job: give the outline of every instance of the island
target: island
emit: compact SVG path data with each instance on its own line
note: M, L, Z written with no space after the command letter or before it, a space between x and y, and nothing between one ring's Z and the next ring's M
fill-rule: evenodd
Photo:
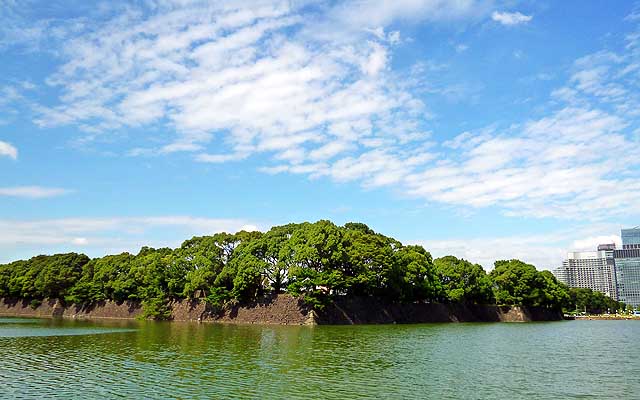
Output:
M326 220L314 222L294 223L274 227L265 233L243 231L190 238L177 249L144 247L136 254L125 253L95 258L75 253L44 255L0 265L0 316L54 316L70 318L131 318L277 324L327 324L522 321L555 320L562 319L563 312L579 308L595 312L624 309L624 305L589 289L568 288L548 271L538 271L536 267L516 259L497 261L489 274L480 265L451 256L434 259L424 247L417 245L403 245L400 241L376 232L363 223L350 223L340 226Z

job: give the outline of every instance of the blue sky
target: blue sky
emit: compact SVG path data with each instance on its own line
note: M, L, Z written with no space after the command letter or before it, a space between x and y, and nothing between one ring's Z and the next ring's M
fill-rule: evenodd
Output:
M141 245L176 246L191 235L256 228L304 220L363 221L378 231L409 243L421 243L436 256L454 254L490 267L495 259L520 258L547 270L556 266L568 249L589 249L601 242L619 241L620 227L640 225L640 5L629 2L444 0L348 1L224 1L56 2L0 0L0 262L42 253L77 251L94 256L123 251L136 251Z

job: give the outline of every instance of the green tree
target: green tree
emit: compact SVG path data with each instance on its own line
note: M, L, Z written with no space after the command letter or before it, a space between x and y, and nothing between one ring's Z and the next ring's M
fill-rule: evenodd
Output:
M364 224L349 223L345 225L344 232L341 239L344 252L342 265L338 268L345 278L342 287L348 294L362 296L370 296L399 297L402 284L398 281L403 279L401 271L397 271L397 265L398 259L395 252L402 246L398 241L376 233Z
M568 287L564 284L558 281L554 275L549 271L545 270L540 272L540 275L544 281L541 298L539 302L539 305L546 307L560 310L564 304L566 304L570 297Z
M528 264L516 259L507 261L496 261L494 270L489 273L493 283L495 298L498 304L533 306L538 305L542 296L542 288L544 285L544 280L533 265Z
M289 249L285 250L291 255L291 265L289 273L290 282L288 286L288 292L303 295L308 302L320 306L326 302L330 295L342 292L346 289L347 282L344 269L346 264L347 254L343 246L343 233L341 229L329 221L322 220L313 224L309 223L304 223L298 226L292 234L288 242Z
M84 254L69 253L49 256L38 256L33 258L28 261L27 281L24 282L23 288L25 297L32 298L64 298L70 288L75 284L82 274L82 268L90 259Z
M484 304L490 304L495 302L493 295L491 280L481 265L475 264L463 259L459 259L453 256L447 256L433 260L444 290L446 300L452 302Z
M398 299L407 302L419 300L428 300L432 301L442 296L443 289L439 279L430 253L425 250L422 246L413 245L399 248L395 254L395 263L396 279L394 279Z
M262 262L263 282L263 286L268 287L275 293L279 293L289 284L289 271L293 263L293 248L289 245L289 241L294 232L300 227L296 224L285 225L274 227L259 238L249 242L242 248L243 253L249 253L259 261L257 262Z
M241 231L235 234L219 233L212 236L195 237L183 243L180 249L175 250L172 263L177 271L182 271L184 282L183 296L192 297L196 291L200 290L210 295L215 291L218 295L222 291L230 291L233 286L233 282L238 271L238 263L232 263L233 258L238 257L243 244L252 243L260 238L261 233ZM181 275L177 273L177 280Z
M377 233L365 224L352 222L341 227L323 219L314 223L291 224L274 227L266 233L241 231L235 234L221 233L210 236L192 237L176 249L143 247L136 255L125 253L92 259L76 253L41 256L0 266L0 297L28 298L36 304L47 296L81 304L105 300L142 302L147 317L163 319L170 317L169 303L172 299L193 298L199 293L204 293L209 304L221 305L230 300L251 301L264 294L286 292L303 297L306 302L316 307L322 307L332 299L341 296L373 296L401 302L424 301L448 301L474 303L490 303L494 297L499 304L538 305L551 308L580 306L590 310L617 309L624 306L599 293L568 289L547 272L538 272L533 266L517 260L496 262L496 267L488 277L480 266L449 256L433 261L430 253L420 246L405 246L393 238Z

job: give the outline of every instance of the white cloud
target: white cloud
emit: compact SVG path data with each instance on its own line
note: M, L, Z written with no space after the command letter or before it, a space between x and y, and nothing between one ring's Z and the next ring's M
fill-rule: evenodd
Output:
M178 8L161 8L159 12L129 12L106 22L66 43L63 52L66 61L48 81L63 92L57 107L39 107L38 123L47 126L73 123L98 129L168 123L179 132L174 141L159 148L137 148L128 152L130 156L163 154L181 151L198 152L193 156L198 162L218 163L244 159L256 153L270 153L275 161L286 162L289 172L339 175L320 165L302 165L305 161L330 159L348 151L351 157L372 158L378 148L397 149L409 143L426 148L420 116L429 114L427 108L389 71L390 47L401 39L398 32L385 33L383 28L363 29L340 40L327 39L304 29L313 22L287 1L247 3L224 2L203 8L197 3ZM406 5L420 9L426 19L435 18L430 11L441 7L442 18L472 12L473 1L456 3L438 2ZM395 172L379 170L379 177L371 177L370 182L397 182L407 159L415 160L415 154L405 155L386 150L385 162L394 166ZM347 7L340 6L327 13L335 16L363 5L355 1ZM378 8L396 10L396 5L378 4ZM207 145L216 139L216 151L210 151Z
M375 76L380 72L387 66L388 58L387 52L386 48L381 45L377 43L371 43L372 50L367 59L366 59L362 68L367 75Z
M152 217L75 218L32 220L20 220L0 219L0 247L3 251L0 262L7 262L19 257L18 253L32 255L44 252L80 251L97 256L125 251L136 252L140 247L149 245L157 247L167 246L174 247L179 246L181 242L195 235L206 235L224 231L232 233L241 230L259 230L259 225L243 219L228 219L202 218L187 216L156 216Z
M318 148L313 150L309 155L312 160L322 160L327 159L333 157L350 149L353 146L347 142L337 141L332 141Z
M630 21L639 21L640 19L640 4L636 3L631 13L625 17L625 20Z
M629 217L640 215L640 179L638 179L640 143L636 134L640 113L640 87L635 65L639 65L639 52L614 53L609 51L602 51L575 60L566 85L553 91L544 116L504 128L493 126L475 131L468 131L444 143L445 154L441 155L437 164L407 175L406 182L410 193L420 198L441 203L473 208L496 206L507 215L560 218L578 220L603 220L617 215Z
M640 164L634 155L640 148L639 144L628 139L624 134L627 123L619 117L599 110L568 107L540 120L529 121L521 127L494 133L465 133L452 141L458 145L456 159L445 159L440 165L408 176L406 180L410 193L416 196L448 204L476 207L498 205L510 215L570 218L598 218L598 210L606 210L609 216L618 213L634 214L640 211L637 205L640 198L640 181L620 178L625 172L629 172ZM605 152L591 151L601 145L609 150Z
M455 51L458 53L462 53L468 50L469 46L465 44L457 44L455 47Z
M628 133L637 129L640 105L637 73L640 63L637 50L621 54L601 52L576 60L565 86L554 91L544 113L505 128L496 123L488 128L472 129L439 145L429 131L430 109L416 94L425 87L424 75L436 71L417 68L412 76L401 76L390 69L394 46L400 36L386 30L393 20L445 21L486 15L488 2L403 0L396 2L349 1L323 9L323 14L305 14L304 3L258 0L254 2L220 2L204 7L199 3L165 4L154 9L130 9L84 30L66 42L61 55L65 61L47 81L63 93L54 107L41 107L38 122L43 125L75 124L103 129L125 126L160 125L178 133L168 143L133 149L129 155L155 155L183 151L192 152L195 161L209 163L232 162L266 152L269 163L259 168L263 172L303 174L312 178L327 177L340 182L356 182L366 187L386 186L421 200L458 206L463 209L497 206L505 215L564 218L602 218L619 213L639 214L640 181L637 177L639 141ZM520 12L495 12L491 16L498 22L511 25L532 20ZM445 96L456 88L450 87L436 91ZM323 31L324 23L336 28L329 33ZM627 46L635 46L635 41L627 39Z
M160 152L165 154L169 153L180 152L192 152L201 150L202 146L197 144L186 142L176 142L163 146L160 150Z
M390 44L397 44L401 42L401 35L399 31L393 31L388 34L387 39L388 40Z
M5 156L13 159L17 159L18 154L18 150L14 146L9 143L2 141L0 141L0 156Z
M70 193L70 190L61 188L55 188L36 186L19 186L15 187L0 187L0 196L19 197L23 198L38 199L60 196Z
M478 18L484 15L489 9L492 1L460 0L396 0L390 1L368 0L351 0L342 3L333 10L333 16L337 19L356 26L385 26L394 21L401 20L413 22L422 21L445 21L458 20L466 18Z
M238 153L230 154L211 154L201 153L196 156L196 161L207 163L222 163L232 161L236 161L241 160L247 157L247 155Z
M533 16L523 14L519 12L503 12L495 11L491 14L491 18L495 21L503 25L508 26L520 25L521 24L526 23L532 20Z
M584 251L592 251L596 250L598 245L603 244L609 244L613 243L617 245L615 246L620 249L622 248L622 241L620 235L600 235L581 239L574 240L571 246L571 250Z
M604 224L582 225L575 225L567 229L534 235L519 235L457 238L429 240L415 240L410 242L424 246L435 258L450 255L465 259L481 265L488 271L492 269L495 261L500 260L518 259L534 265L540 270L552 270L560 266L569 251L596 251L598 244L615 243L620 246L621 242L619 234L620 226L615 224L605 223Z
M415 242L426 248L435 258L449 255L453 255L481 265L488 271L493 269L494 261L499 260L519 259L536 266L540 270L544 269L551 270L559 266L566 254L566 249L544 236L523 236L519 237L507 236L505 237L493 237L443 240L421 241Z
M88 239L81 237L77 237L79 238L74 238L71 240L71 244L82 246L86 245L89 243Z

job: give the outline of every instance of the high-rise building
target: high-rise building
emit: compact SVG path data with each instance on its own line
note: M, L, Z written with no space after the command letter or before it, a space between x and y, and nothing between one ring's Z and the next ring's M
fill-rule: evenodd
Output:
M601 245L602 250L585 252L569 252L566 260L563 261L563 265L552 272L557 279L570 287L587 288L594 290L599 291L612 298L617 299L617 290L614 257L615 244L612 248Z
M626 248L628 249L616 250L614 252L615 267L617 286L618 300L634 307L640 306L640 248ZM632 243L629 245L635 245Z
M629 229L621 229L621 236L622 240L623 250L632 249L640 249L640 226Z
M563 265L553 271L557 279L570 287L587 288L601 292L615 300L623 302L634 307L640 306L640 226L629 229L622 229L621 233L623 248L619 251L614 244L602 244L597 247L598 251L578 252L570 252Z

